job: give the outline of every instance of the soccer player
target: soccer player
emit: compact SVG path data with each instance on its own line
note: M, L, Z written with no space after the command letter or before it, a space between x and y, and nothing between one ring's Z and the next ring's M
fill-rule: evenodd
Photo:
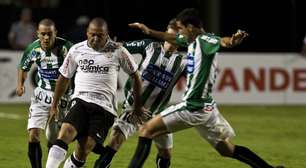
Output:
M124 46L132 53L141 53L143 57L139 66L139 69L142 76L143 83L142 103L145 108L149 110L151 115L156 115L164 109L169 102L173 88L182 74L185 74L186 62L187 62L186 58L177 51L178 46L165 41L163 46L156 42L149 40L141 40L139 41L135 41L124 43ZM111 139L109 144L106 148L102 150L100 158L95 162L95 168L102 168L110 166L110 163L114 155L118 150L123 142L130 136L134 134L138 130L138 126L128 121L129 112L133 102L130 92L131 85L129 80L128 80L125 87L126 95L126 99L123 106L123 112L119 119L116 120L113 127ZM153 139L154 140L158 149L158 153L156 157L156 166L159 168L166 168L170 166L171 151L173 145L171 133ZM176 25L176 20L174 19L169 22L168 27L166 32L175 35L178 33L178 29ZM227 48L231 46L223 46Z
M162 43L147 39L122 43L123 45L131 54L139 53L143 56L138 67L138 68L142 77L143 84L141 96L141 103L146 110L147 108L150 117L165 108L169 101L171 96L172 90L180 76L183 74L186 63L186 59L184 59L182 54L177 51L178 46L167 42ZM126 98L123 105L123 112L115 122L113 126L110 143L105 149L101 151L101 155L95 164L95 168L102 167L109 167L114 154L118 151L123 142L131 136L138 130L139 126L131 122L129 118L134 102L132 94L132 86L131 79L128 79L124 89ZM172 134L167 134L154 139L159 152L156 158L157 167L161 167L169 166L170 162L172 143ZM168 23L167 32L173 34L178 33L175 20L175 18Z
M57 32L54 21L48 19L44 19L39 22L37 34L39 39L30 44L29 45L24 52L23 56L18 67L18 78L16 92L17 96L22 96L25 92L24 82L26 81L27 74L33 63L36 63L38 67L38 86L34 89L34 93L31 99L31 104L29 110L29 115L27 128L29 136L28 154L32 167L33 168L42 168L41 164L42 152L40 144L40 132L46 128L54 90L57 79L59 74L58 69L62 64L65 56L72 45L69 41L58 37L56 37ZM65 95L61 101L59 117L63 117L67 106L68 95ZM47 137L50 145L52 140L57 137L57 129L51 129ZM58 126L57 124L52 122L51 124Z
M142 30L146 34L177 44L184 45L188 44L187 65L187 87L184 95L183 102L168 108L163 111L144 124L140 129L138 145L133 157L128 168L141 168L149 153L152 140L154 138L172 132L174 132L193 127L198 131L200 135L204 138L223 156L234 158L249 165L254 168L272 168L272 166L258 156L248 148L233 144L228 140L235 135L232 128L219 112L215 102L211 95L213 85L215 81L216 73L216 54L221 44L230 45L237 42L237 44L247 35L242 32L238 32L229 38L222 40L217 36L204 32L203 26L197 10L193 9L186 9L177 15L177 24L180 35L176 36L172 34L157 31L150 29L142 24L134 24L130 25Z
M64 159L67 152L68 146L74 139L78 140L77 149L82 150L79 152L77 151L69 157L69 161L65 163L64 167L81 167L85 162L86 157L95 145L97 140L103 143L110 127L113 125L114 120L117 115L117 102L116 98L117 82L117 78L120 67L131 76L133 81L134 109L135 116L139 114L140 117L142 112L139 98L141 86L141 80L137 70L137 66L129 52L123 47L112 41L109 37L107 24L105 20L101 18L94 18L89 24L87 31L87 40L73 46L69 51L65 59L63 64L60 68L60 75L55 89L54 100L51 107L51 112L55 117L57 113L57 107L59 99L67 86L69 80L75 73L75 88L70 110L63 121L63 123L57 139L55 143L50 150L45 168L57 168Z

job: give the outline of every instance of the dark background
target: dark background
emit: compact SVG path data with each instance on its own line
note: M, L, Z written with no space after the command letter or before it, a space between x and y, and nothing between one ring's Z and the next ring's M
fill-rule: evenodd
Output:
M81 15L86 15L92 18L98 16L104 17L108 21L112 37L117 36L119 40L133 40L148 37L143 35L139 31L128 28L127 24L133 22L142 22L152 28L164 31L168 21L184 8L191 7L200 9L206 31L214 33L221 36L230 35L235 32L238 28L248 31L251 36L242 45L230 50L233 51L262 52L300 52L305 33L305 25L306 7L303 0L202 0L169 1L165 0L74 0L0 0L0 16L1 22L0 31L0 48L5 49L10 49L7 40L7 36L11 23L19 19L19 13L23 7L30 7L33 11L33 18L34 22L38 23L40 19L47 17L53 19L56 23L60 36L67 34L72 29L77 17Z

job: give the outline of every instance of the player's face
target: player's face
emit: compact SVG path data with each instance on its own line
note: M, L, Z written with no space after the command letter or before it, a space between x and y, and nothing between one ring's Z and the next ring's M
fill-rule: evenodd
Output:
M91 47L96 50L103 48L107 41L108 37L108 32L106 26L97 26L94 24L90 24L87 30L87 34L88 42Z
M56 30L54 26L39 25L38 28L37 35L38 33L38 38L39 38L42 49L45 50L51 49L55 41L57 31L56 33Z
M164 49L170 51L175 51L177 48L177 46L173 44L166 41L164 43ZM175 36L178 32L172 28L169 27L166 32L171 34L175 34Z
M190 41L191 37L191 31L189 27L184 25L179 21L176 22L177 24L179 34L183 35L186 39L187 38L188 41Z

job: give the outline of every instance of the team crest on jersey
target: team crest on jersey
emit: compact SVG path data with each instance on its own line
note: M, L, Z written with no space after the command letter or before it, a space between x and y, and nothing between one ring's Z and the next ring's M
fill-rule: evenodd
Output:
M194 57L192 53L188 53L187 56L187 73L193 73L195 65Z

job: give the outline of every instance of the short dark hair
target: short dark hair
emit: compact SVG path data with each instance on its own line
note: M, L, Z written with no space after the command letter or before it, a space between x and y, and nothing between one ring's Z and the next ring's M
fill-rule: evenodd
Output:
M203 24L201 18L199 14L199 11L194 8L187 8L185 9L178 14L176 18L178 22L179 20L183 25L188 26L186 25L190 24L198 28L202 28L203 26Z
M100 17L95 17L97 18L92 19L89 24L92 24L98 27L106 27L104 28L108 29L108 26L106 20Z
M46 19L42 19L39 23L38 25L52 26L56 27L55 26L55 25L54 21L50 20L52 19L44 18Z

